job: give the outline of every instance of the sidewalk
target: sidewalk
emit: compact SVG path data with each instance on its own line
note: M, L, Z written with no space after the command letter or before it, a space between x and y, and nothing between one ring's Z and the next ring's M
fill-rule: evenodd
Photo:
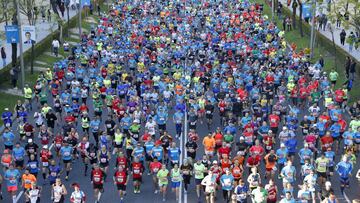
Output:
M57 30L57 25L54 20L54 17L52 17L51 22L46 21L44 22L43 23L40 15L35 25L36 27L36 41L37 43L41 41L49 35L53 31ZM6 39L4 39L1 45L5 47L6 55L7 53L6 61L6 65L10 64L11 62L11 55L12 51L11 44L6 43ZM26 16L22 15L21 14L21 19L22 25L28 25L28 21ZM69 12L70 19L76 15L78 11L79 10L72 10L70 7ZM31 48L31 45L23 45L23 53ZM0 31L5 31L5 22L1 23L0 24ZM64 17L64 21L67 22L67 12L65 9ZM19 45L17 51L17 56L21 55L20 54L20 50ZM0 70L4 67L2 61L0 64ZM51 30L52 27L52 31Z
M360 51L359 47L358 50L353 49L353 51L351 52L349 52L349 46L346 42L344 47L342 44L341 46L340 39L340 33L343 28L336 28L336 24L332 24L328 19L328 24L331 24L331 28L332 27L334 32L334 36L335 44L340 47L350 55L355 58L355 59L360 60ZM327 9L326 11L327 4L325 0L322 4L318 5L317 6L317 10L316 14L317 16L320 12L320 11L325 14L327 14ZM327 28L324 32L321 28L320 30L317 29L320 33L331 41L332 41L332 35L331 33ZM292 13L292 9L291 5L289 6L287 6L287 0L279 0L279 2L281 2L284 7L287 7ZM351 31L354 31L351 29L347 30L345 30L347 34L346 38L347 37L349 36ZM299 10L297 7L297 16L299 16Z

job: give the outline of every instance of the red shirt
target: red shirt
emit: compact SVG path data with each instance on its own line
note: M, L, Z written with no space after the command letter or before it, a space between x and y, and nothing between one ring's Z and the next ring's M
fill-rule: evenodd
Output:
M338 102L342 102L344 98L345 94L343 90L341 89L339 89L334 92L335 96L335 101Z
M75 122L75 117L71 115L69 115L64 118L65 122L69 123L70 122Z
M223 157L223 155L227 155L228 158L231 151L230 147L224 146L226 147L220 147L218 150L218 154L219 152L220 157Z
M264 150L262 146L254 146L256 145L252 146L249 150L250 153L253 154L258 155L262 155L264 152Z
M305 99L307 97L308 93L308 92L307 88L303 87L302 86L299 90L300 97L299 95L299 97L303 99Z
M224 173L226 172L226 169L230 169L232 163L231 162L229 159L226 161L223 159L221 159L220 162L223 174Z
M279 126L280 118L279 116L275 114L273 114L269 115L269 117L270 127L275 128L277 128Z
M150 170L154 173L156 173L161 169L162 165L160 162L151 162L149 168L150 166Z
M333 137L331 136L324 136L321 138L322 148L324 150L326 150L326 148L331 147L333 143Z
M143 167L141 163L133 162L132 165L133 178L140 178L142 177Z
M341 127L340 132L345 132L347 125L346 121L343 119L339 119L338 123Z
M79 108L80 113L81 112L83 112L87 111L88 113L88 107L85 105L81 105Z
M249 164L251 166L255 166L259 164L261 159L261 157L259 156L254 156L256 157L250 156L247 160L247 164Z
M91 174L92 180L94 184L103 184L103 175L104 175L102 170L100 169L94 169Z
M127 161L126 157L117 157L117 161L116 159L117 166L122 166L124 170L127 169Z
M216 145L221 146L222 145L223 135L220 133L216 133L214 136L215 141Z
M41 163L42 162L48 163L50 158L51 158L51 152L48 150L41 150L40 155L41 159Z
M121 185L125 185L127 179L127 175L125 171L119 172L121 171L116 171L114 175L116 184Z

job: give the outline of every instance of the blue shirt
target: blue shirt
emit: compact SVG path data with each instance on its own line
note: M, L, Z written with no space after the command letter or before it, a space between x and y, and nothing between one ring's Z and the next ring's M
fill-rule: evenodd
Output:
M11 170L9 169L5 172L4 177L6 181L7 186L17 186L18 184L19 179L20 177L20 173L18 169L15 169Z
M353 167L351 163L349 162L344 162L343 161L339 162L336 166L336 170L340 177L343 178L348 178L352 171Z
M300 163L303 164L304 164L305 159L311 159L313 155L313 152L308 148L304 148L300 149L299 153L300 159Z
M99 131L100 121L101 120L93 120L90 122L90 126L92 130L92 132L98 132Z
M13 143L15 139L15 135L11 132L10 131L8 132L4 132L3 135L4 145L7 146L13 146L14 143Z
M294 166L286 166L281 170L281 174L284 176L282 177L288 181L286 182L290 182L291 183L295 181L296 170Z
M154 147L154 142L152 141L148 141L144 143L145 151L146 153L150 153L150 152Z
M30 173L34 174L39 172L39 164L37 160L29 160L26 166L26 167L29 171Z
M229 191L233 189L233 186L234 178L232 174L228 175L227 174L223 174L220 178L220 181L222 185L222 189L225 190Z
M140 161L143 161L144 159L144 148L142 147L137 147L135 148L134 149L134 157L139 158Z
M170 160L177 163L179 160L180 154L181 152L179 148L177 147L173 148L170 148L168 151L168 153Z
M59 174L61 170L61 169L58 165L52 166L54 165L50 165L49 168L49 170L50 172L48 177L50 182L55 182L55 180Z
M69 146L64 146L60 148L60 153L62 157L62 159L67 161L72 159L72 156L73 148Z
M163 156L163 148L160 146L156 146L158 147L154 147L152 152L152 156L155 158L156 158L160 161L162 160Z
M280 164L284 164L287 160L288 150L287 148L281 149L281 148L276 151L276 153L277 157L278 155L278 163Z
M285 144L287 148L289 153L294 153L296 152L297 140L293 138L290 139L285 142Z
M331 134L333 138L338 138L336 137L340 136L340 132L341 126L339 124L335 123L330 127L329 131L330 129L331 133Z
M13 148L13 153L12 151L13 156L15 159L16 160L23 160L25 155L25 151L24 147L19 146L21 147L17 148L18 147Z

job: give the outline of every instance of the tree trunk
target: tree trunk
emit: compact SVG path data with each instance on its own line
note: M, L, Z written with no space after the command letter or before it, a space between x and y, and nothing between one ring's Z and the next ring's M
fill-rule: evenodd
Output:
M12 61L12 65L13 67L16 66L17 60L17 43L11 43L12 51L12 56L11 54ZM13 16L13 23L14 25L18 25L18 20L19 20L21 19L17 19L16 11ZM15 0L13 0L13 5L15 9L17 6L17 1Z
M12 58L12 65L13 67L16 66L17 62L17 43L11 43L12 49L12 56L11 54Z
M30 65L31 69L30 67L30 73L33 74L34 70L33 71L34 61L34 56L35 58L34 53L34 45L32 42L31 49L31 67Z
M336 46L334 38L334 34L332 26L330 26L331 36L332 34L332 40L334 52L334 62L336 70L337 72L337 58L336 60L337 56L336 58L337 55L336 50Z
M296 29L296 7L292 7L293 9L292 15L292 19L293 29Z
M303 18L302 16L303 12L302 4L301 0L298 0L299 4L299 30L302 38L304 35L302 26Z

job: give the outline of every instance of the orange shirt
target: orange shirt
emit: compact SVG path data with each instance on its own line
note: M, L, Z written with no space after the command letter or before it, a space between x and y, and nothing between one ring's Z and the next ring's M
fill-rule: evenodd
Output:
M276 159L272 162L269 161L269 158L270 154L268 154L264 157L265 161L265 167L268 169L273 169L275 167L277 158L274 158ZM276 157L276 155L272 155L275 157Z
M203 143L204 146L206 151L214 151L215 147L215 139L212 137L209 138L207 135L205 138L204 136Z
M36 182L36 177L34 175L30 174L26 175L27 174L23 174L22 177L23 187L26 189L31 189L31 187L32 183Z

